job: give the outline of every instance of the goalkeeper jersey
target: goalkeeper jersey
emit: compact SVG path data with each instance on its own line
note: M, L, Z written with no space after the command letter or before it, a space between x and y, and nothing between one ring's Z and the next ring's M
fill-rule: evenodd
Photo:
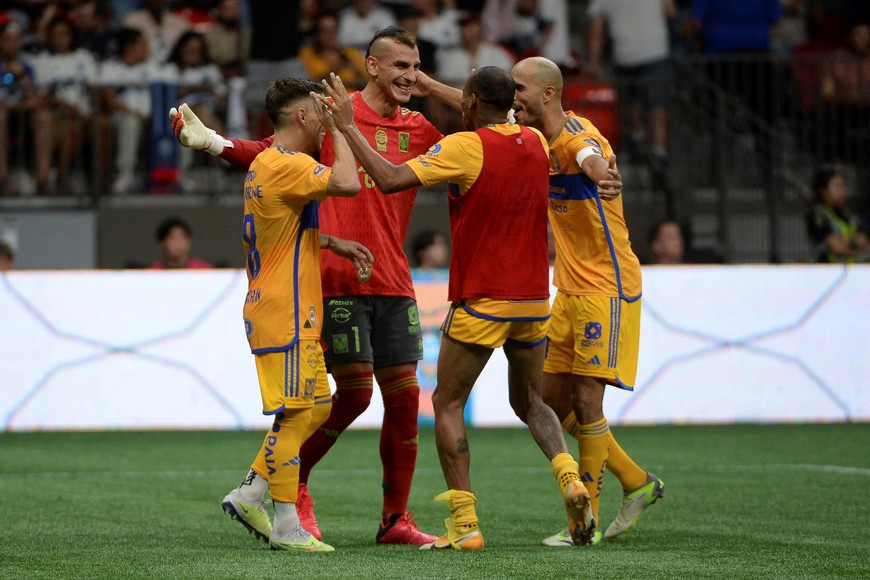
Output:
M308 155L273 145L258 155L251 164L244 185L244 216L242 233L249 287L243 310L246 333L252 352L256 354L289 350L299 339L319 339L322 326L322 305L318 219L318 201L325 199L331 169L320 164Z

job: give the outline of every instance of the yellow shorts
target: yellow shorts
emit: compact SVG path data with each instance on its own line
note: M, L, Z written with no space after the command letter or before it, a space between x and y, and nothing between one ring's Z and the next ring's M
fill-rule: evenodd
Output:
M533 347L542 343L546 338L550 309L548 300L514 301L481 298L452 303L441 329L444 334L458 341L494 349L499 347L509 340L524 346Z
M301 340L287 351L254 355L258 375L263 405L263 415L273 415L287 408L302 408L313 405L316 398L329 397L330 391L323 353L319 340Z
M558 291L553 306L553 313L548 333L548 348L544 366L544 373L564 373L603 378L610 384L628 390L633 390L637 369L640 329L641 299L629 303L617 297L597 296L571 296Z

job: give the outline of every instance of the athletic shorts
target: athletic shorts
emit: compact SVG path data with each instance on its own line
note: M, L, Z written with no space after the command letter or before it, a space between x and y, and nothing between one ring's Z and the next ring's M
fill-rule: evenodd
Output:
M416 302L409 297L366 296L324 297L324 321L321 338L326 346L325 357L328 368L342 364L362 362L372 363L375 369L422 360L423 353L421 328Z
M671 71L669 61L665 59L631 67L617 67L617 72L621 79L630 79L625 85L626 96L622 99L626 102L634 100L640 100L649 108L662 108L667 107L669 100L669 92Z
M522 346L533 347L543 343L546 338L550 309L549 300L519 301L495 300L482 298L453 302L441 327L443 334L463 343L475 344L492 349L498 348L509 340Z
M331 396L322 349L318 340L300 340L292 348L283 352L267 353L254 355L262 398L264 415L273 415L287 408L304 408L314 404L316 400Z
M552 373L569 373L577 375L604 378L610 384L628 390L633 390L637 369L640 328L641 299L629 303L617 297L597 296L570 296L559 291L556 296L548 334L548 347L543 372Z

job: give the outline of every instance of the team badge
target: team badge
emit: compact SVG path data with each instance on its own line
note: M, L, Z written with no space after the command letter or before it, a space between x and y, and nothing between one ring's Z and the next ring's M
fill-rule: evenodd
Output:
M601 338L602 332L602 325L597 322L590 322L585 325L584 334L585 338L594 340Z
M376 127L375 139L378 152L379 151L387 151L388 136L384 128L380 127Z
M310 320L312 324L316 324L316 310L314 305L310 305L309 308L309 320Z
M334 334L333 337L333 349L336 354L344 354L349 352L348 338L347 334Z
M399 144L399 148L400 152L407 153L409 150L410 134L407 132L399 132L398 134Z
M304 398L313 398L315 393L316 382L316 378L306 378L304 386Z

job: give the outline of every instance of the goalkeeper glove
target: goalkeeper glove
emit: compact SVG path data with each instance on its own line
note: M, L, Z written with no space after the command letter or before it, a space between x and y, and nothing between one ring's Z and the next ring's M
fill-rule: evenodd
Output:
M178 141L182 146L206 151L214 156L218 156L226 146L233 147L231 142L204 125L186 103L182 103L178 109L174 107L170 109L169 115L173 131Z

